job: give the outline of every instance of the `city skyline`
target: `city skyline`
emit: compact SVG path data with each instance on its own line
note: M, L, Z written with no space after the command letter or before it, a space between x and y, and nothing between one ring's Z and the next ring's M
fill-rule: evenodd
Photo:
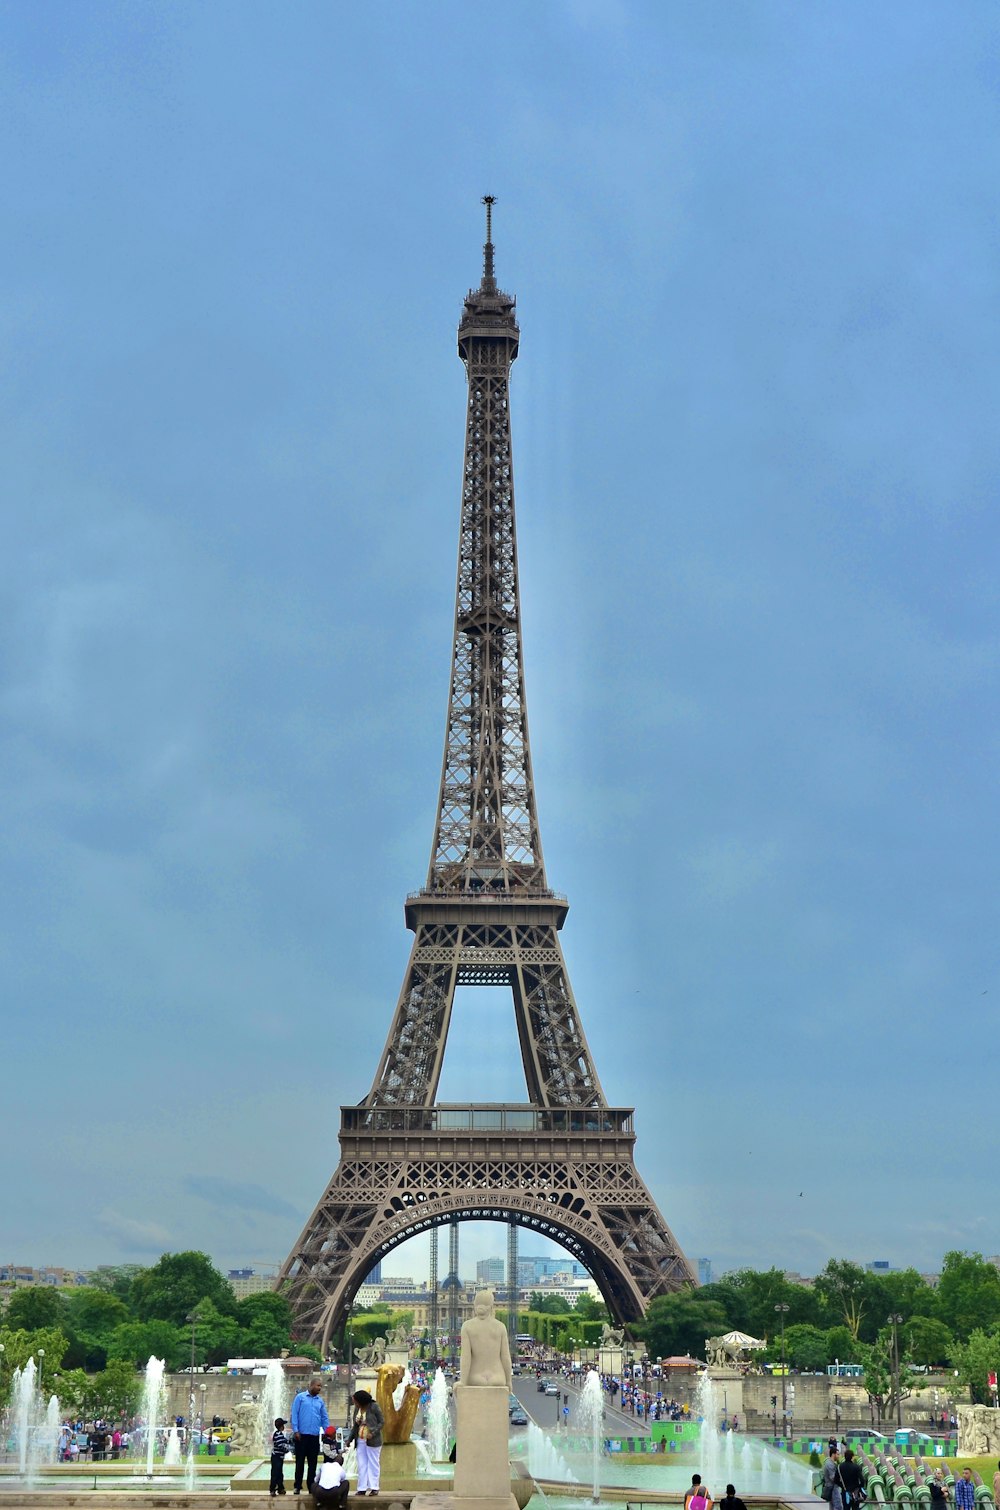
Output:
M814 1271L831 1258L902 1252L928 1272L949 1248L1000 1251L989 1136L956 1136L948 1108L991 1105L996 972L997 519L998 284L991 199L998 154L995 11L975 2L954 16L920 1L900 12L578 0L507 9L514 54L468 98L469 57L492 58L493 23L445 0L393 19L304 1L292 15L256 5L109 7L83 2L0 16L0 78L17 140L2 169L19 226L2 247L7 521L0 695L5 841L0 857L0 965L8 1044L17 1051L6 1116L24 1135L8 1173L8 1254L83 1267L197 1247L231 1268L255 1254L280 1263L336 1162L339 1113L370 1085L409 951L402 901L426 874L444 730L466 395L453 340L464 294L481 273L481 195L494 192L498 279L517 296L522 344L511 387L527 697L548 878L571 902L561 944L608 1101L637 1107L636 1164L691 1263ZM525 1099L509 992L459 993L440 1099ZM463 1232L470 1263L498 1241Z

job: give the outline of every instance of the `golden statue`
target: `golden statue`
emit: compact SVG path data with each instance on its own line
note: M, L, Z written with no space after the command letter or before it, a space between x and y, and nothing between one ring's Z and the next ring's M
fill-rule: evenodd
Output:
M409 1442L420 1398L420 1388L412 1383L406 1386L401 1404L398 1410L393 1402L393 1394L404 1378L404 1369L401 1365L383 1364L377 1369L376 1400L384 1415L383 1441L388 1445Z

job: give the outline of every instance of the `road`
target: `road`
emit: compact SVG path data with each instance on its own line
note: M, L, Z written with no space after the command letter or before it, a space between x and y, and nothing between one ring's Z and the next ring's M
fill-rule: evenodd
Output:
M580 1391L575 1385L556 1375L552 1376L560 1388L559 1396L548 1396L538 1392L535 1376L514 1376L512 1384L513 1391L528 1415L542 1429L554 1432L561 1430L563 1395L567 1395L569 1407L568 1429L571 1433L578 1428L578 1410ZM608 1436L648 1436L648 1427L637 1418L605 1403L605 1422Z

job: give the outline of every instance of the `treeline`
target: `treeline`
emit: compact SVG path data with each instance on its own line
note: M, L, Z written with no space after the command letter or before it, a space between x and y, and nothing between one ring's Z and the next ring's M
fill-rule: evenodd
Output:
M61 1396L79 1398L83 1386L78 1377L110 1372L109 1390L130 1393L126 1383L151 1355L163 1359L168 1369L224 1363L231 1356L275 1357L285 1348L319 1359L318 1350L293 1339L289 1306L282 1296L267 1291L238 1301L229 1283L202 1252L167 1253L152 1267L125 1266L95 1272L91 1286L68 1288L37 1286L15 1290L2 1317L3 1368L0 1372L0 1404L8 1398L12 1372L33 1357L43 1359L44 1383Z
M705 1339L738 1329L766 1342L761 1361L778 1362L781 1355L781 1325L784 1321L784 1357L791 1366L806 1371L822 1370L836 1361L861 1363L871 1398L889 1403L894 1399L891 1357L894 1315L901 1363L900 1390L904 1396L913 1386L912 1368L955 1367L975 1400L987 1400L987 1373L1000 1364L1000 1270L980 1255L953 1251L945 1255L938 1283L932 1287L915 1269L876 1274L845 1260L831 1260L810 1285L789 1282L779 1269L735 1271L713 1284L653 1300L642 1323L631 1329L649 1357L687 1353L703 1358Z

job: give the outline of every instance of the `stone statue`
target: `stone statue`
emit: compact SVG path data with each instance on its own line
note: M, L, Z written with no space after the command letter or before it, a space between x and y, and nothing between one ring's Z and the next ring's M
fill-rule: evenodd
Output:
M473 1304L473 1316L463 1324L461 1332L461 1383L466 1386L487 1386L506 1385L507 1391L511 1390L512 1370L507 1330L496 1318L493 1291L484 1290L476 1293Z
M1000 1410L982 1405L959 1406L957 1410L958 1430L958 1450L960 1455L997 1457L1000 1452Z
M377 1370L376 1400L384 1415L383 1441L387 1444L407 1443L410 1439L421 1392L419 1386L410 1383L406 1386L399 1407L394 1404L393 1395L405 1376L402 1366L383 1363Z
M395 1326L390 1332L388 1340L389 1347L398 1348L409 1347L410 1337L410 1330L407 1325L400 1323Z
M232 1422L233 1432L230 1444L231 1451L238 1454L248 1453L254 1455L260 1451L259 1428L260 1408L258 1404L244 1401L234 1406Z
M616 1329L605 1323L602 1328L599 1346L603 1348L622 1348L624 1339L624 1329Z
M374 1340L371 1345L357 1350L355 1355L358 1362L364 1366L376 1368L384 1364L387 1344L386 1338L384 1336Z

